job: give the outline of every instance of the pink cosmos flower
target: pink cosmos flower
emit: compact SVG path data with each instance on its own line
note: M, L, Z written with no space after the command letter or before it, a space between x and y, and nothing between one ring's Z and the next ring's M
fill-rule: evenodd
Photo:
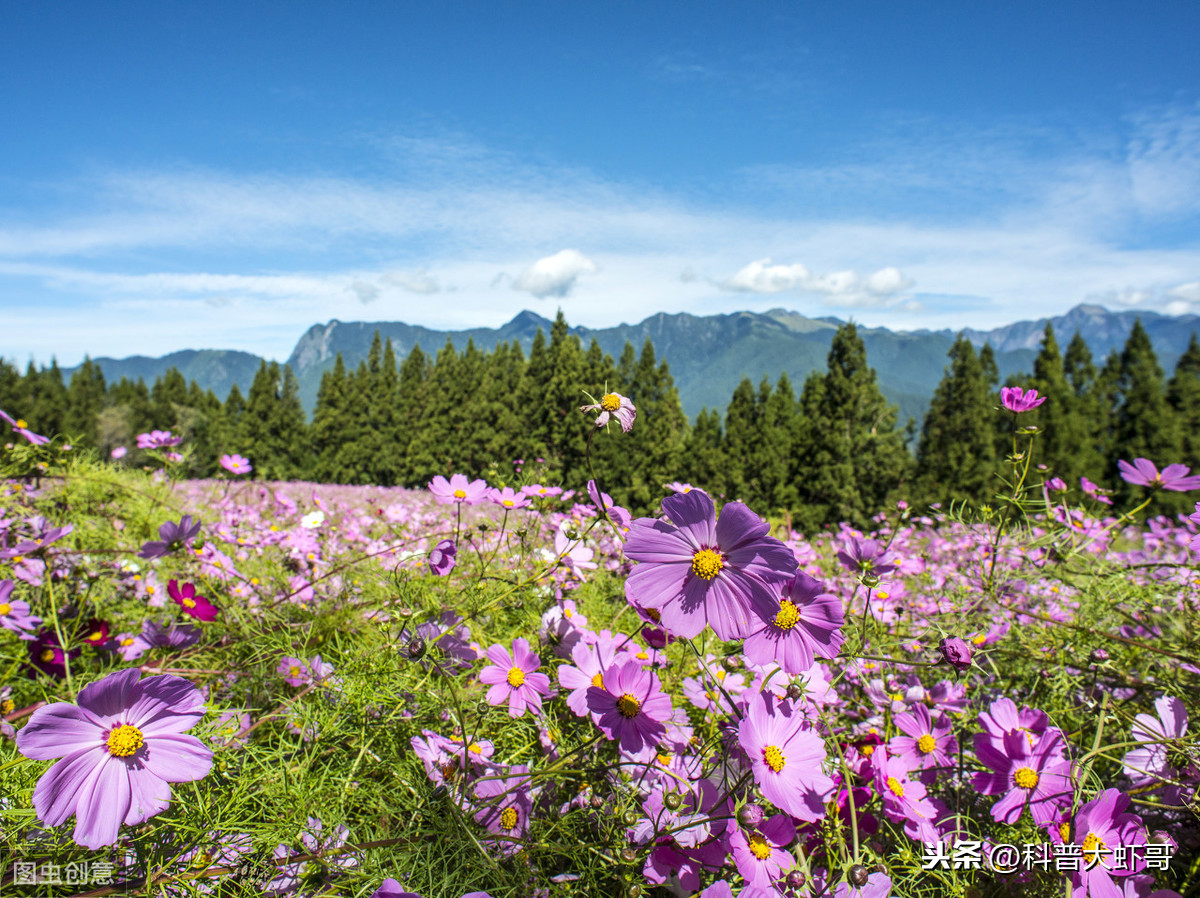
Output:
M570 650L574 665L560 665L557 670L559 685L570 691L566 699L567 704L573 713L580 717L587 717L591 712L588 706L587 690L591 687L603 688L603 672L614 664L618 653L617 642L609 631L605 630L599 634L595 643L591 645L581 641Z
M581 406L580 411L584 413L599 410L600 413L595 422L597 427L604 427L609 421L611 417L615 417L624 432L629 432L632 428L636 414L636 408L630 399L616 392L603 395L599 402L594 404Z
M485 653L492 664L481 671L479 681L491 687L486 696L488 702L494 706L508 702L510 718L522 717L527 709L540 713L542 706L542 697L551 695L548 675L537 672L540 665L540 657L531 652L527 640L523 638L516 638L513 643L512 652L499 644L492 645Z
M904 824L904 831L911 839L928 843L937 840L936 822L944 808L928 797L926 788L920 780L911 778L904 762L882 747L873 752L872 759L875 770L875 787L882 797L884 814L891 821Z
M640 518L631 527L625 545L625 555L638 563L626 580L626 597L631 603L660 611L663 624L677 636L688 639L699 634L707 622L722 640L746 638L761 620L772 620L781 608L777 584L791 579L799 566L790 548L768 534L770 527L741 502L726 503L718 520L713 502L705 491L695 489L687 493L670 495L661 501L668 521Z
M784 588L779 610L771 619L764 619L764 626L746 639L743 649L747 658L758 664L776 663L788 676L797 676L810 670L817 657L831 659L836 657L844 640L841 630L844 620L843 606L838 598L827 591L826 585L801 571Z
M602 673L602 686L589 686L586 694L589 711L598 716L597 725L610 739L617 741L622 749L629 752L641 752L643 748L656 746L665 733L664 722L672 716L673 709L670 697L663 693L657 677L651 672L643 669L636 660L629 660L609 668Z
M1039 397L1036 388L1025 391L1018 387L1003 387L1001 391L1002 406L1015 414L1023 413L1038 407L1046 401L1046 397Z
M443 539L429 553L428 562L431 572L439 577L448 575L456 563L456 545L452 539Z
M833 792L834 782L821 770L826 757L824 742L798 710L789 702L776 700L772 694L763 692L750 701L747 711L738 728L739 743L750 759L753 776L764 796L778 808L803 821L814 822L825 816L825 799Z
M493 488L488 491L488 498L495 504L509 510L529 506L528 498L521 491L515 491L509 486L502 489Z
M925 770L954 767L956 763L952 756L958 752L958 744L952 733L952 724L944 713L935 724L925 704L915 704L911 711L894 715L893 722L903 735L896 735L889 741L889 751L900 759L910 770L918 768Z
M170 579L168 585L168 593L174 602L182 608L185 614L195 619L203 621L213 621L218 615L220 610L206 598L197 594L194 584L186 582L181 588L175 579Z
M137 447L142 449L163 448L173 447L182 443L182 436L175 436L168 430L154 430L137 435Z
M2 410L0 410L0 419L9 424L14 432L21 436L34 445L44 445L50 442L50 439L46 437L33 432L28 428L27 422L22 419L15 419Z
M1144 868L1145 864L1142 850L1129 851L1132 861L1125 870L1115 862L1114 849L1123 846L1145 846L1148 834L1140 816L1126 811L1131 802L1129 796L1114 788L1106 790L1079 809L1074 821L1074 842L1082 847L1080 869L1072 875L1072 898L1124 898L1125 891L1112 877L1125 877Z
M220 457L219 462L222 468L234 474L243 474L253 471L253 467L247 459L237 454L225 454Z
M1127 752L1124 761L1124 772L1132 777L1134 786L1146 786L1158 780L1191 781L1200 780L1200 765L1184 762L1182 768L1173 763L1169 742L1176 739L1183 745L1188 729L1188 716L1186 707L1180 699L1172 696L1163 696L1155 701L1158 718L1147 714L1138 714L1132 729L1133 739L1144 744ZM1165 784L1162 801L1168 804L1182 804L1190 795L1193 790L1184 786ZM1180 752L1175 758L1186 758Z
M128 451L127 447L121 445L113 448L110 453L111 458L118 460L125 457Z
M1048 729L1031 748L1027 734L1020 730L1009 730L1005 735L1000 749L983 734L975 734L975 751L979 761L992 771L975 774L974 784L979 793L1004 796L992 806L993 819L1012 825L1019 820L1027 804L1035 824L1042 825L1050 823L1058 809L1071 801L1070 763L1063 754L1063 735L1058 729Z
M0 626L16 633L20 639L33 641L37 638L32 631L40 627L42 623L41 619L30 614L30 606L24 601L13 599L14 581L10 579L0 580Z
M1188 466L1179 463L1171 464L1159 472L1154 464L1146 458L1135 458L1133 465L1124 460L1118 460L1118 467L1122 479L1132 484L1173 491L1189 491L1200 488L1200 475L1187 476L1190 470Z
M759 826L746 831L736 826L728 836L729 849L737 869L751 889L767 890L767 894L775 893L774 884L781 878L783 871L795 865L795 859L785 848L795 840L797 829L786 814L776 814Z
M505 855L515 854L521 847L529 826L533 803L533 797L527 765L515 765L502 774L492 774L477 781L473 791L478 803L474 816L478 822L501 839L488 840L487 844Z
M458 504L475 505L483 499L488 489L487 484L481 479L470 481L462 474L453 474L448 481L443 475L436 475L428 484L429 489L441 504Z
M202 718L206 710L199 689L181 677L169 675L153 676L140 681L140 671L126 668L82 689L76 706L60 702L38 708L17 736L17 748L27 757L37 760L61 759L40 778L32 798L40 820L47 826L57 826L76 814L75 841L92 850L115 843L121 823L134 826L167 809L171 796L170 783L200 780L211 769L212 753L197 738L183 734Z

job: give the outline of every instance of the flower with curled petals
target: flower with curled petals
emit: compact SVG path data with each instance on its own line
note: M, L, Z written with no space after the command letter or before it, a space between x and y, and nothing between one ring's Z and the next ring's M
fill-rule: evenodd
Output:
M748 637L763 619L773 619L781 607L778 584L791 579L799 566L791 549L768 534L769 526L741 502L726 503L718 520L713 502L702 489L665 497L661 502L668 521L643 518L635 520L625 541L625 555L638 563L626 580L626 598L633 604L660 611L662 622L676 637L689 638L699 635L707 622L723 641Z
M32 797L39 819L47 826L58 826L76 814L75 841L92 850L115 843L120 825L138 825L169 807L172 783L201 780L211 769L212 752L195 737L184 734L202 718L206 710L200 690L181 676L161 675L141 679L138 669L127 669L111 674L80 691L77 705L59 702L38 708L16 738L18 748L26 757L36 760L60 759L39 780Z

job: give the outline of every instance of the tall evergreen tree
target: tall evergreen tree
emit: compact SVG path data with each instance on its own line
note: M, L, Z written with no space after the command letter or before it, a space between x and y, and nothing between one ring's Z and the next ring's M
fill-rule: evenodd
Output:
M348 409L347 376L342 354L338 351L333 368L323 373L319 387L310 430L313 478L321 482L346 483L348 474L343 462L343 449L347 443L358 438L356 434L348 432L347 413Z
M638 409L637 425L626 437L629 442L633 469L626 501L631 509L647 513L664 495L663 484L679 478L688 425L667 361L658 362L651 339L647 338L640 354L629 394Z
M681 474L685 480L715 496L723 493L725 472L727 468L722 449L723 439L722 424L719 412L706 407L701 410L687 437Z
M1047 322L1042 343L1034 363L1033 387L1047 400L1033 414L1031 422L1040 428L1035 444L1035 459L1047 465L1050 475L1060 477L1069 482L1075 482L1087 469L1086 445L1089 438L1089 423L1080 413L1075 391L1067 375L1063 358L1060 354L1052 325Z
M1109 459L1108 470L1115 472L1118 459L1148 458L1160 467L1179 460L1181 440L1174 415L1166 397L1163 372L1144 327L1137 318L1121 353L1119 380L1121 403L1117 413L1116 430L1116 445ZM1184 504L1164 496L1162 506L1177 510ZM1121 480L1119 491L1129 496L1130 491Z
M88 446L95 446L97 437L97 420L99 413L106 403L106 383L102 370L86 355L83 362L73 374L68 389L67 419L69 432L75 434Z
M1177 428L1180 435L1179 461L1189 466L1194 471L1200 471L1200 343L1193 332L1185 351L1179 359L1167 387L1167 400L1175 415Z
M961 332L948 353L950 360L925 416L917 452L915 492L925 500L944 503L967 500L982 501L989 497L994 488L996 462L994 418L998 415L993 406L987 375L971 342Z
M721 448L726 467L722 490L729 499L750 500L757 487L757 479L752 460L759 431L759 409L754 388L749 377L744 377L733 391L724 418L724 436Z

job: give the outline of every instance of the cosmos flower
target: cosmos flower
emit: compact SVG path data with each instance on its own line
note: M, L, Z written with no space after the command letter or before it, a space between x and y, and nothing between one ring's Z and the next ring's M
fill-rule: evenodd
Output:
M780 809L803 821L813 822L825 816L825 799L833 792L834 783L822 770L826 755L824 742L807 721L789 702L776 700L772 694L764 692L752 699L746 712L738 727L738 741L750 760L753 777L765 797Z
M153 430L147 433L142 433L137 436L137 447L143 449L167 448L179 445L182 441L182 436L175 436L169 431Z
M939 642L939 652L943 661L953 667L955 671L960 673L968 669L972 666L973 647L960 637L946 637Z
M159 528L159 540L145 542L138 554L142 559L151 559L164 556L177 549L189 546L192 540L199 534L202 525L197 521L193 521L191 515L185 513L178 523L171 521L164 522Z
M0 580L0 626L17 634L22 640L36 640L36 636L32 631L41 626L43 620L30 614L30 606L24 601L13 599L14 581L10 579Z
M1131 862L1126 870L1119 869L1113 855L1114 849L1124 846L1145 846L1147 839L1146 829L1139 815L1127 812L1131 798L1114 788L1106 790L1080 808L1075 817L1073 830L1075 843L1081 846L1081 868L1072 875L1072 898L1119 898L1128 893L1113 880L1114 876L1125 877L1144 868L1145 862L1141 850L1129 851Z
M509 510L526 507L530 504L526 495L519 491L515 491L507 486L502 489L493 488L488 491L488 498L495 504Z
M839 599L827 591L824 584L801 571L784 587L779 610L772 618L764 619L764 625L746 639L743 649L747 658L758 664L776 663L787 675L796 676L809 670L817 657L831 659L836 657L844 639L841 630L844 619L843 607Z
M1000 747L981 734L975 734L975 750L978 760L992 772L975 773L974 786L982 794L1004 796L992 806L993 819L1012 825L1019 820L1027 804L1035 824L1043 825L1052 821L1057 810L1071 799L1070 763L1063 754L1063 735L1058 729L1049 729L1032 746L1026 733L1020 730L1008 730Z
M469 482L464 474L453 474L448 481L443 475L436 475L428 484L428 488L441 504L457 504L474 505L481 501L485 496L488 489L487 484L481 478Z
M849 535L844 539L843 548L836 554L843 567L854 573L872 574L876 576L882 576L896 570L896 566L882 544L878 540Z
M651 671L646 670L634 659L614 665L603 671L600 686L589 686L586 695L589 710L598 717L597 726L611 739L618 742L622 749L629 752L641 752L643 748L656 746L665 733L664 722L672 716L673 708L669 696L662 692L658 679Z
M185 583L181 588L175 578L168 581L168 593L174 602L182 608L185 614L195 619L203 621L213 621L218 615L220 610L206 598L197 594L195 584Z
M1027 412L1041 405L1046 401L1046 397L1039 397L1036 388L1025 391L1018 387L1003 387L1001 391L1001 400L1004 408L1015 414Z
M484 668L479 675L479 681L491 687L485 697L492 706L508 703L510 717L517 718L523 716L526 710L541 711L543 697L551 694L548 675L537 672L541 663L539 657L531 652L527 639L518 638L513 641L512 652L499 644L492 645L485 653L492 664Z
M1118 460L1118 467L1122 479L1132 484L1172 491L1189 491L1200 488L1200 475L1188 475L1190 467L1177 463L1169 465L1160 472L1152 462L1140 457L1135 459L1132 465L1124 460Z
M768 534L770 527L741 502L726 503L718 520L713 502L705 491L695 489L685 494L674 494L661 500L668 521L639 518L629 530L624 550L627 557L639 563L625 581L626 597L630 602L661 613L662 623L675 635L686 639L698 635L708 623L722 640L745 638L753 632L760 620L772 620L781 608L777 585L794 577L798 564L790 548Z
M37 709L17 736L17 747L28 759L43 760L62 758L39 779L32 800L42 824L58 826L76 814L75 841L92 850L115 843L121 823L137 825L168 808L172 783L195 781L209 773L213 754L196 737L184 735L206 712L200 690L182 677L163 675L141 679L137 668L116 672L80 690L77 705L58 702Z
M22 419L16 419L0 409L0 418L11 426L12 430L34 445L44 445L50 442L49 438L35 433L28 429L27 422Z
M631 400L620 394L614 392L604 394L598 403L581 406L580 411L584 413L599 410L600 413L595 421L596 427L604 427L609 421L614 416L624 432L629 432L632 428L636 414L636 409Z
M429 552L428 562L431 573L440 577L448 575L456 563L456 543L451 539L443 539Z
M225 454L220 457L219 462L222 468L234 474L242 474L252 472L253 468L248 459L237 454Z

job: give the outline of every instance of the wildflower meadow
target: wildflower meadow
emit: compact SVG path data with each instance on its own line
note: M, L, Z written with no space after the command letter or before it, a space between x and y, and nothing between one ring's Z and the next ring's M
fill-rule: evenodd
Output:
M349 898L554 898L560 896L771 898L1023 895L1122 898L1200 894L1200 514L1161 515L1159 502L1200 490L1200 478L1174 459L1131 457L1072 484L1038 471L1039 431L1023 419L1047 397L1006 387L993 414L1011 434L987 504L889 504L865 530L848 524L802 534L744 502L680 482L662 484L650 515L622 509L594 446L611 456L645 422L632 398L582 383L576 425L587 440L587 481L556 484L536 462L494 466L487 480L448 470L420 489L254 481L254 445L225 447L217 479L185 479L191 445L166 430L140 434L136 466L36 431L7 409L0 449L0 896L345 896Z

